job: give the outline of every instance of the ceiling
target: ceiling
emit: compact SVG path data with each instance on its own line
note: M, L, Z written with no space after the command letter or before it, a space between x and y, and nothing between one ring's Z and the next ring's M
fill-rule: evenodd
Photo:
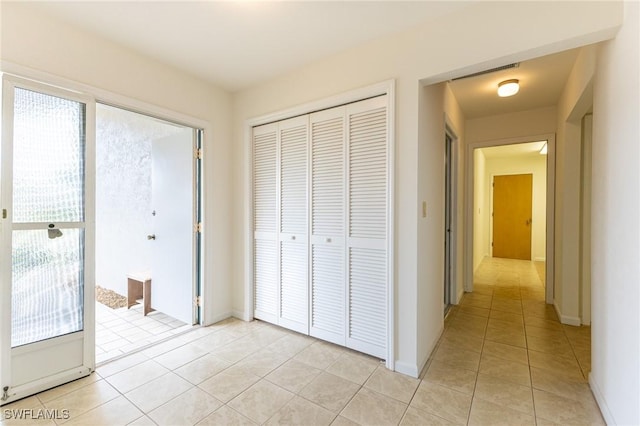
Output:
M412 28L469 6L469 1L179 1L93 1L85 2L53 1L21 2L22 7L34 9L51 17L134 50L233 92L255 85L297 68L370 41ZM556 105L577 56L577 49L522 62L516 68L450 82L450 86L467 119ZM520 92L513 97L499 98L496 93L498 82L513 78L520 79Z
M372 40L405 30L468 6L469 1L305 1L299 2L277 1L211 1L185 2L107 1L87 2L45 1L23 3L23 5L127 47L180 69L232 92L248 87L294 69Z
M515 144L484 148L480 149L485 156L485 158L503 158L507 157L511 158L516 157L541 156L540 151L546 142L547 141L536 141L532 142Z
M577 56L579 49L574 49L522 62L515 68L449 82L450 86L466 118L469 119L549 106L557 104ZM518 79L520 83L520 91L514 96L503 98L497 96L498 83L508 79Z

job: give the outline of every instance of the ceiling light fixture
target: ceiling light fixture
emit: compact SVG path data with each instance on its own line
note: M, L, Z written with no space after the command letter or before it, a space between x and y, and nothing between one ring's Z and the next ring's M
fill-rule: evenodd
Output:
M507 97L515 95L519 90L519 80L515 79L509 79L511 80L506 80L498 84L498 95L501 97Z
M547 144L546 141L540 150L539 152L541 155L545 155L547 154L548 146L547 148Z

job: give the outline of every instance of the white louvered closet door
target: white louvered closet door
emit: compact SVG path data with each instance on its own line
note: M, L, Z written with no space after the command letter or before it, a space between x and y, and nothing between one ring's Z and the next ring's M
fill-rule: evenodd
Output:
M279 167L280 217L280 254L279 325L303 333L308 334L308 235L308 200L307 196L308 188L307 180L308 168L308 116L303 116L279 122L280 156Z
M387 291L388 287L387 264L387 181L388 143L387 102L386 97L378 97L347 106L347 191L348 207L347 270L347 346L360 351L382 358L386 358L387 334Z
M311 271L310 306L311 310L310 321L310 335L345 346L345 317L346 313L345 300L345 200L345 107L339 107L315 113L310 115L311 183Z
M278 216L277 146L278 124L270 124L253 128L252 146L253 154L253 204L254 220L253 224L254 240L254 269L254 317L277 324L278 316Z

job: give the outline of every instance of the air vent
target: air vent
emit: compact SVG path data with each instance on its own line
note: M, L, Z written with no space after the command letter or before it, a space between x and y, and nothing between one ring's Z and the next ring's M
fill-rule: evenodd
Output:
M454 78L450 81L455 81L468 78L474 77L491 73L509 69L517 68L519 67L519 63L514 63L510 64L494 68L478 72L463 76L455 78Z

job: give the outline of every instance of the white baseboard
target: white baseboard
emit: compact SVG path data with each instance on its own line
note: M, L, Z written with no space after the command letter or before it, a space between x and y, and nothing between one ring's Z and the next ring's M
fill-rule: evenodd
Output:
M245 321L251 321L253 318L244 311L237 310L233 310L231 314L232 317Z
M546 262L546 258L544 257L537 257L533 259L534 261L539 262Z
M208 319L207 323L204 323L203 326L208 326L224 320L232 316L233 316L232 312L225 312L227 313L220 314Z
M597 403L600 409L602 415L607 425L613 425L617 424L614 419L612 414L600 389L600 387L593 377L594 376L590 373L588 378L591 389Z
M575 326L581 326L581 320L579 317L575 317L562 314L557 304L557 303L554 302L553 306L554 306L556 312L559 318L561 323L563 324Z
M414 378L418 378L419 372L417 365L406 363L402 361L396 361L395 363L394 370L399 373L407 375Z

